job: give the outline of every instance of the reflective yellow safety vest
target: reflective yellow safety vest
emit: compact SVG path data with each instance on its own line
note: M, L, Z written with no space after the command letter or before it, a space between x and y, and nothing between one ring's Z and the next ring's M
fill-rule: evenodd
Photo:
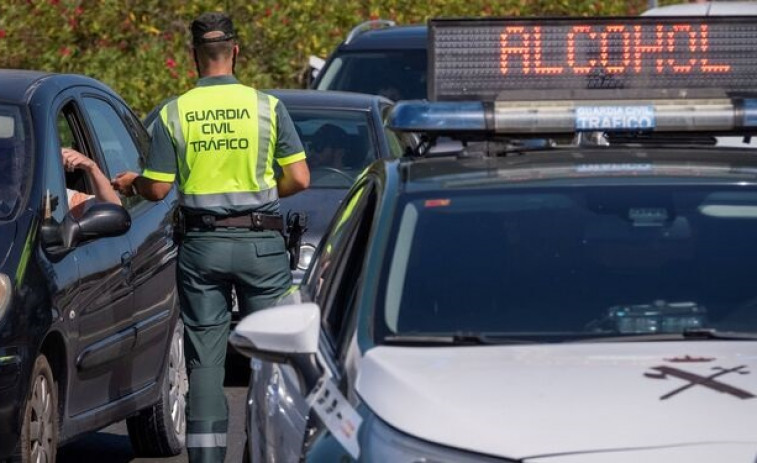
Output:
M181 205L187 208L205 210L254 209L278 199L273 167L276 144L276 105L280 103L276 98L241 84L198 86L165 105L160 112L160 116L174 142L177 154L178 184ZM173 181L167 174L163 180L160 173L150 172L150 177L156 180Z

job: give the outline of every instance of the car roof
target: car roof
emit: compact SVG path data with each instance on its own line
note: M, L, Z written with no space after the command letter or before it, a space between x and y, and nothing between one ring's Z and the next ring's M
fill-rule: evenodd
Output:
M279 99L288 107L326 107L352 109L369 109L380 102L392 104L392 101L382 96L352 92L317 90L289 89L271 89L262 91Z
M0 99L8 102L17 103L21 103L27 101L27 92L33 84L41 79L50 75L49 73L35 71L8 69L0 69Z
M529 152L518 156L465 157L445 156L422 158L405 158L392 166L391 161L386 163L387 175L398 175L407 191L428 191L449 188L459 185L463 179L465 186L473 188L493 184L507 184L517 179L519 184L529 181L570 179L574 186L576 178L592 177L635 178L643 171L654 172L661 176L691 176L727 178L731 177L757 183L757 154L751 149L724 149L686 146L657 148L617 147L563 148Z
M72 85L86 85L95 87L110 93L114 92L104 84L96 80L82 75L72 74L59 74L40 71L11 69L0 69L0 100L11 103L19 104L23 104L27 103L35 91L40 88L41 81L62 87Z
M340 51L350 51L384 49L418 49L425 50L427 47L427 27L424 25L410 25L406 26L396 26L374 29L370 29L360 33L347 43L342 43L339 47Z
M677 4L653 8L642 13L642 16L707 16L730 15L757 15L757 2L749 1L741 1L729 2L714 2L692 3Z

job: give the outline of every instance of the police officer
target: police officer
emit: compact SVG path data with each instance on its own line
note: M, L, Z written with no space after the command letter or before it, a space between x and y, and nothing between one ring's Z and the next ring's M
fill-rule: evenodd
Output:
M125 195L137 193L148 199L159 200L166 196L176 180L184 231L179 250L177 284L185 330L185 346L189 381L186 444L190 462L224 462L229 411L223 389L227 339L229 332L232 287L236 290L242 315L271 305L291 286L291 274L283 236L278 198L293 194L308 187L310 179L304 151L291 119L282 103L273 97L239 83L233 75L234 65L239 49L231 19L223 13L204 13L191 23L194 56L200 77L196 87L164 105L155 127L145 170L140 175L130 172L119 174L112 184ZM281 175L275 179L273 167L275 161L281 168Z

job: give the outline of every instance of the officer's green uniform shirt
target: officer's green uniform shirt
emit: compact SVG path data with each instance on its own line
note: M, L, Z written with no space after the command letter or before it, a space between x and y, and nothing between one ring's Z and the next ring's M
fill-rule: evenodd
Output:
M195 88L164 105L154 126L149 154L142 176L159 182L172 182L177 180L181 206L189 212L222 215L251 211L278 212L279 205L273 166L274 161L283 166L305 159L305 153L293 123L282 102L271 96L239 83L233 76L200 78Z

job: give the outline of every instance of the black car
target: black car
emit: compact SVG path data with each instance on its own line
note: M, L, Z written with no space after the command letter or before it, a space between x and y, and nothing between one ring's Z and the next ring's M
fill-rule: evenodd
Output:
M95 201L80 215L69 210L68 189L93 194L91 180L79 170L64 170L60 149L70 146L92 159L109 179L125 170L138 171L150 140L142 124L118 95L101 82L82 76L2 69L0 73L0 460L17 459L24 461L55 461L57 446L89 432L126 418L135 453L143 455L178 455L184 443L184 396L186 389L182 336L174 279L176 249L172 222L176 193L157 203L135 197L121 199L123 205Z
M376 20L363 23L355 27L341 44L334 50L316 76L311 87L320 90L333 90L348 91L382 95L395 101L411 99L425 99L427 94L427 27L422 25L396 26L393 21Z
M334 212L357 176L376 159L401 157L416 142L413 136L395 133L384 126L384 120L395 103L381 96L344 92L326 92L310 90L272 90L266 91L283 102L292 118L307 153L307 160L311 173L311 181L309 189L293 196L280 199L282 213L305 212L308 216L308 230L303 238L298 266L294 273L294 281L299 281ZM330 156L326 155L326 146L339 152Z

